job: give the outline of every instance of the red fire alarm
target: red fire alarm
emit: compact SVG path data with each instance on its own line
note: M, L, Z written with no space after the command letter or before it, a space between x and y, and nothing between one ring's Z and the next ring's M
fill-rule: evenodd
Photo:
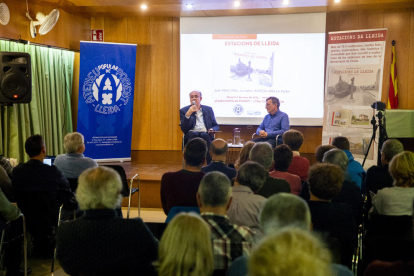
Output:
M103 43L104 39L104 30L92 29L91 32L92 32L91 35L91 41L102 41Z

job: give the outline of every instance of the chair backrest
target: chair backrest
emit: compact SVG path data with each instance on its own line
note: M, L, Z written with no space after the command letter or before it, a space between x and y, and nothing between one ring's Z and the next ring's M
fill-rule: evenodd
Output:
M398 238L378 237L374 237L366 242L366 246L364 263L366 260L367 264L375 260L387 261L391 262L398 261L408 262L414 260L414 239Z
M78 186L78 178L67 178L67 179L69 183L69 185L72 191L75 193Z
M167 223L155 223L147 222L145 223L148 228L152 233L156 239L160 240L167 226Z
M171 221L175 215L176 215L182 212L194 212L200 214L200 212L199 207L191 207L177 206L173 206L175 207L171 208L169 212L165 222L167 223Z
M127 178L125 171L123 167L119 165L106 165L104 166L109 167L117 171L121 178L122 184L122 189L121 193L123 197L129 197L129 189L128 185Z
M398 238L402 238L413 239L413 218L410 216L390 216L375 214L371 215L370 225L367 231L367 238L379 237Z
M60 204L58 196L56 193L43 191L31 191L15 189L13 190L18 207L25 215L27 228L33 237L42 236L49 236L53 234L55 227L57 227Z

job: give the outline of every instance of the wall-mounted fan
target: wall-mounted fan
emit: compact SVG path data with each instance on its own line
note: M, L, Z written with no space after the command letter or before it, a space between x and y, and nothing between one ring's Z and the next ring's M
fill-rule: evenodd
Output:
M8 6L4 3L0 3L0 23L3 25L7 25L9 22L10 18L10 14Z
M36 15L36 17L37 21L35 21L30 17L28 9L28 4L27 6L27 11L26 15L30 21L30 33L32 38L35 38L37 34L36 26L40 26L38 32L40 35L44 35L47 33L54 27L58 20L59 16L59 10L55 9L51 11L46 17L43 13L39 12ZM26 4L27 4L27 0L26 0Z

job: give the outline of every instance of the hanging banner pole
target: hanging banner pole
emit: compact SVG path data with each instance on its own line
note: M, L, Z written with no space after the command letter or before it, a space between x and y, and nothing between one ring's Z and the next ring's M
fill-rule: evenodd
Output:
M80 65L77 131L83 134L85 138L85 155L99 161L131 161L131 144L133 109L135 74L136 54L137 44L102 43L81 41L80 48Z

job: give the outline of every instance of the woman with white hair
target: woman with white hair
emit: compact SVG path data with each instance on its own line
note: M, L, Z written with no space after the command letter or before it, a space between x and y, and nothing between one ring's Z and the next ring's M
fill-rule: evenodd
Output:
M85 211L84 217L60 225L57 234L57 252L60 263L65 272L71 275L133 275L137 274L144 275L156 275L151 263L157 259L157 242L141 219L123 219L116 216L115 208L119 207L121 202L121 180L117 172L110 168L104 167L96 167L84 171L79 178L79 185L75 195L81 210Z
M88 168L96 167L99 165L92 159L84 156L85 147L84 138L82 134L78 132L68 133L64 138L64 147L66 151L66 154L62 154L57 156L53 164L60 169L65 177L69 179L74 179L78 178L81 173Z

